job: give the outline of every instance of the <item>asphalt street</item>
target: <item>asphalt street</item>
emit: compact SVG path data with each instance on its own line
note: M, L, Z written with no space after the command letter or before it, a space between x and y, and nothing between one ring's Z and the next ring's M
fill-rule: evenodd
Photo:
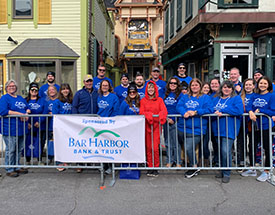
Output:
M206 171L202 172L196 177L189 179L184 178L182 171L171 171L161 172L158 178L148 178L143 171L140 180L122 180L117 177L116 184L112 187L108 186L111 176L106 176L106 189L100 189L100 176L97 170L87 170L79 174L70 169L60 173L53 169L30 169L28 174L19 176L18 178L12 178L5 176L4 170L1 170L2 176L0 179L0 214L28 215L35 214L59 214L69 215L76 214L169 214L241 214L245 215L260 214L275 214L275 187L269 183L265 182L257 182L255 177L243 178L234 170L229 184L222 184L221 181L215 178L215 173Z

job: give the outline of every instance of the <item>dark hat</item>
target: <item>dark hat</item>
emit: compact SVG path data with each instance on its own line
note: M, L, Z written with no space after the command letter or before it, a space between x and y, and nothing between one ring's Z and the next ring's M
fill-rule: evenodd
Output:
M184 63L180 63L178 66L178 67L183 66L186 68L186 64Z
M52 71L48 71L46 76L51 75L55 77L55 72Z
M264 71L262 69L258 68L254 71L253 75L256 75L254 74L259 73L263 76L264 76Z
M123 73L120 79L120 80L125 77L128 79L129 79L128 74L129 73Z
M39 85L36 83L32 82L29 87L29 89L36 88L39 90Z
M134 82L130 83L130 84L128 88L128 95L131 89L132 90L137 91L137 87L135 83Z
M187 82L183 81L181 83L182 90L187 90L188 89L188 85Z
M154 67L152 71L154 72L155 71L160 72L160 69L158 67Z

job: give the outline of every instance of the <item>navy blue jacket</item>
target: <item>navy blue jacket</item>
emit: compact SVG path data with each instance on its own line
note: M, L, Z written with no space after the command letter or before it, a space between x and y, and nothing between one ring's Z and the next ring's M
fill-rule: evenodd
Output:
M98 110L97 103L98 94L96 90L93 87L91 94L84 86L81 90L77 91L73 99L72 108L72 114L96 114Z

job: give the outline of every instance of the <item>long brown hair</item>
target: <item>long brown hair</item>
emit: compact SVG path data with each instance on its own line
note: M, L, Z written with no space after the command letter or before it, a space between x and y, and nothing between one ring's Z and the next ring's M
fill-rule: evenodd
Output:
M197 82L200 86L200 90L198 95L197 98L198 98L203 95L202 90L202 82L197 78L195 78L191 80L188 87L189 88L188 93L189 97L193 96L193 93L191 89L191 86L193 82Z
M61 102L65 103L66 102L72 104L73 98L73 93L71 89L69 84L68 83L64 83L62 84L61 85L59 91L58 98ZM68 89L69 91L68 97L66 98L65 99L64 95L60 92L65 89Z
M111 93L113 93L113 88L109 80L102 80L100 84L100 86L98 92L100 95L103 95L102 88L102 84L104 81L108 83L109 87L109 90L107 90Z
M138 109L140 106L140 96L136 90L136 95L134 99L131 99L129 95L129 91L127 97L125 99L126 103L131 107L133 107L133 101L135 101L135 105Z
M171 91L170 86L169 88L169 84L173 79L176 80L177 84L177 87L175 91L176 96L176 100L178 98L181 93L181 91L180 80L178 78L174 77L170 77L166 85L166 90L164 100L167 98Z
M244 80L243 84L243 88L241 92L241 97L243 102L244 102L247 92L245 90L245 86L246 82L251 81L252 81L252 82L255 87L256 84L255 80L251 78L248 78ZM255 88L254 88L253 92L255 92Z

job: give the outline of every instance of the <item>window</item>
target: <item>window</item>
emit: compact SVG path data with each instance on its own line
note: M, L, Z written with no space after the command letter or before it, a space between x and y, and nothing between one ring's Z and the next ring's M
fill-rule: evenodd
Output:
M170 5L170 38L173 37L174 33L174 16L175 4L175 0L173 0Z
M185 22L188 22L192 17L192 11L193 9L192 4L192 0L186 0L186 11Z
M14 0L13 3L13 18L30 19L34 18L33 17L33 1L31 0Z
M258 0L218 0L218 8L234 8L243 7L243 8L250 7L248 8L254 7L258 7Z
M169 41L168 40L169 25L169 9L168 7L165 13L165 42Z
M177 32L182 26L182 0L177 0Z

